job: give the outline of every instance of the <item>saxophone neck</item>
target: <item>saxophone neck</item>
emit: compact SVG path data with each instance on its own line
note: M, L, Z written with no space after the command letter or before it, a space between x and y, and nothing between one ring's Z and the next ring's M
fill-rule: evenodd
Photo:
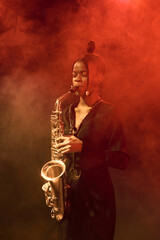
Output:
M77 89L77 87L75 87L71 86L71 89L69 91L58 98L56 100L54 108L55 110L60 111L61 109L61 105L62 101L66 99L69 95L75 93Z
M56 101L54 105L54 111L60 111L61 109L61 103L63 102L58 99L60 98L56 99Z

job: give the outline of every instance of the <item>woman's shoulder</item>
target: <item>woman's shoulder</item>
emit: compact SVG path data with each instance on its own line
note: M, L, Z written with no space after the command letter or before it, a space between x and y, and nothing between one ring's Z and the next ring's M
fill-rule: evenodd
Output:
M104 100L100 100L99 104L97 105L99 105L98 108L100 111L106 112L115 111L116 108L114 104L111 103Z

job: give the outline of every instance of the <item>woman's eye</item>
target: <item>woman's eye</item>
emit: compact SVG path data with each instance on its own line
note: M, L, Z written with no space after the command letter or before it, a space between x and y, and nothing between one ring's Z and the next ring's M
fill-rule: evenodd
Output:
M76 72L72 72L72 76L75 77L77 76L77 73Z
M87 72L82 72L82 76L85 77L87 76Z
M78 73L79 74L83 77L87 77L87 72L85 70L83 73L83 71L79 73L77 72L72 72L72 76L75 77L77 77Z

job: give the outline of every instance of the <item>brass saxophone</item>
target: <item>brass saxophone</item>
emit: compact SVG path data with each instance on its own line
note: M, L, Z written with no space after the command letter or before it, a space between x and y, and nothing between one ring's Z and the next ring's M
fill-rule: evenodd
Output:
M57 219L55 220L60 221L63 219L67 205L67 186L66 171L65 158L64 154L58 152L55 147L56 143L56 139L64 135L64 129L63 125L62 116L61 104L64 99L69 95L76 92L77 88L78 87L72 87L69 91L58 98L55 103L54 108L51 115L51 161L50 161L45 164L44 165L41 170L41 175L47 182L41 187L45 194L46 204L46 205L52 208L51 211L51 217Z

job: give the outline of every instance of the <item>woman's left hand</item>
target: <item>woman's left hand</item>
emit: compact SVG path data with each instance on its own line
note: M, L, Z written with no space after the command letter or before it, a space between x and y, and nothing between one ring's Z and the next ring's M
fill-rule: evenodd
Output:
M81 152L83 142L81 140L74 136L70 135L68 136L63 136L56 139L56 143L55 147L57 150L59 152L63 154L66 153L77 152Z

